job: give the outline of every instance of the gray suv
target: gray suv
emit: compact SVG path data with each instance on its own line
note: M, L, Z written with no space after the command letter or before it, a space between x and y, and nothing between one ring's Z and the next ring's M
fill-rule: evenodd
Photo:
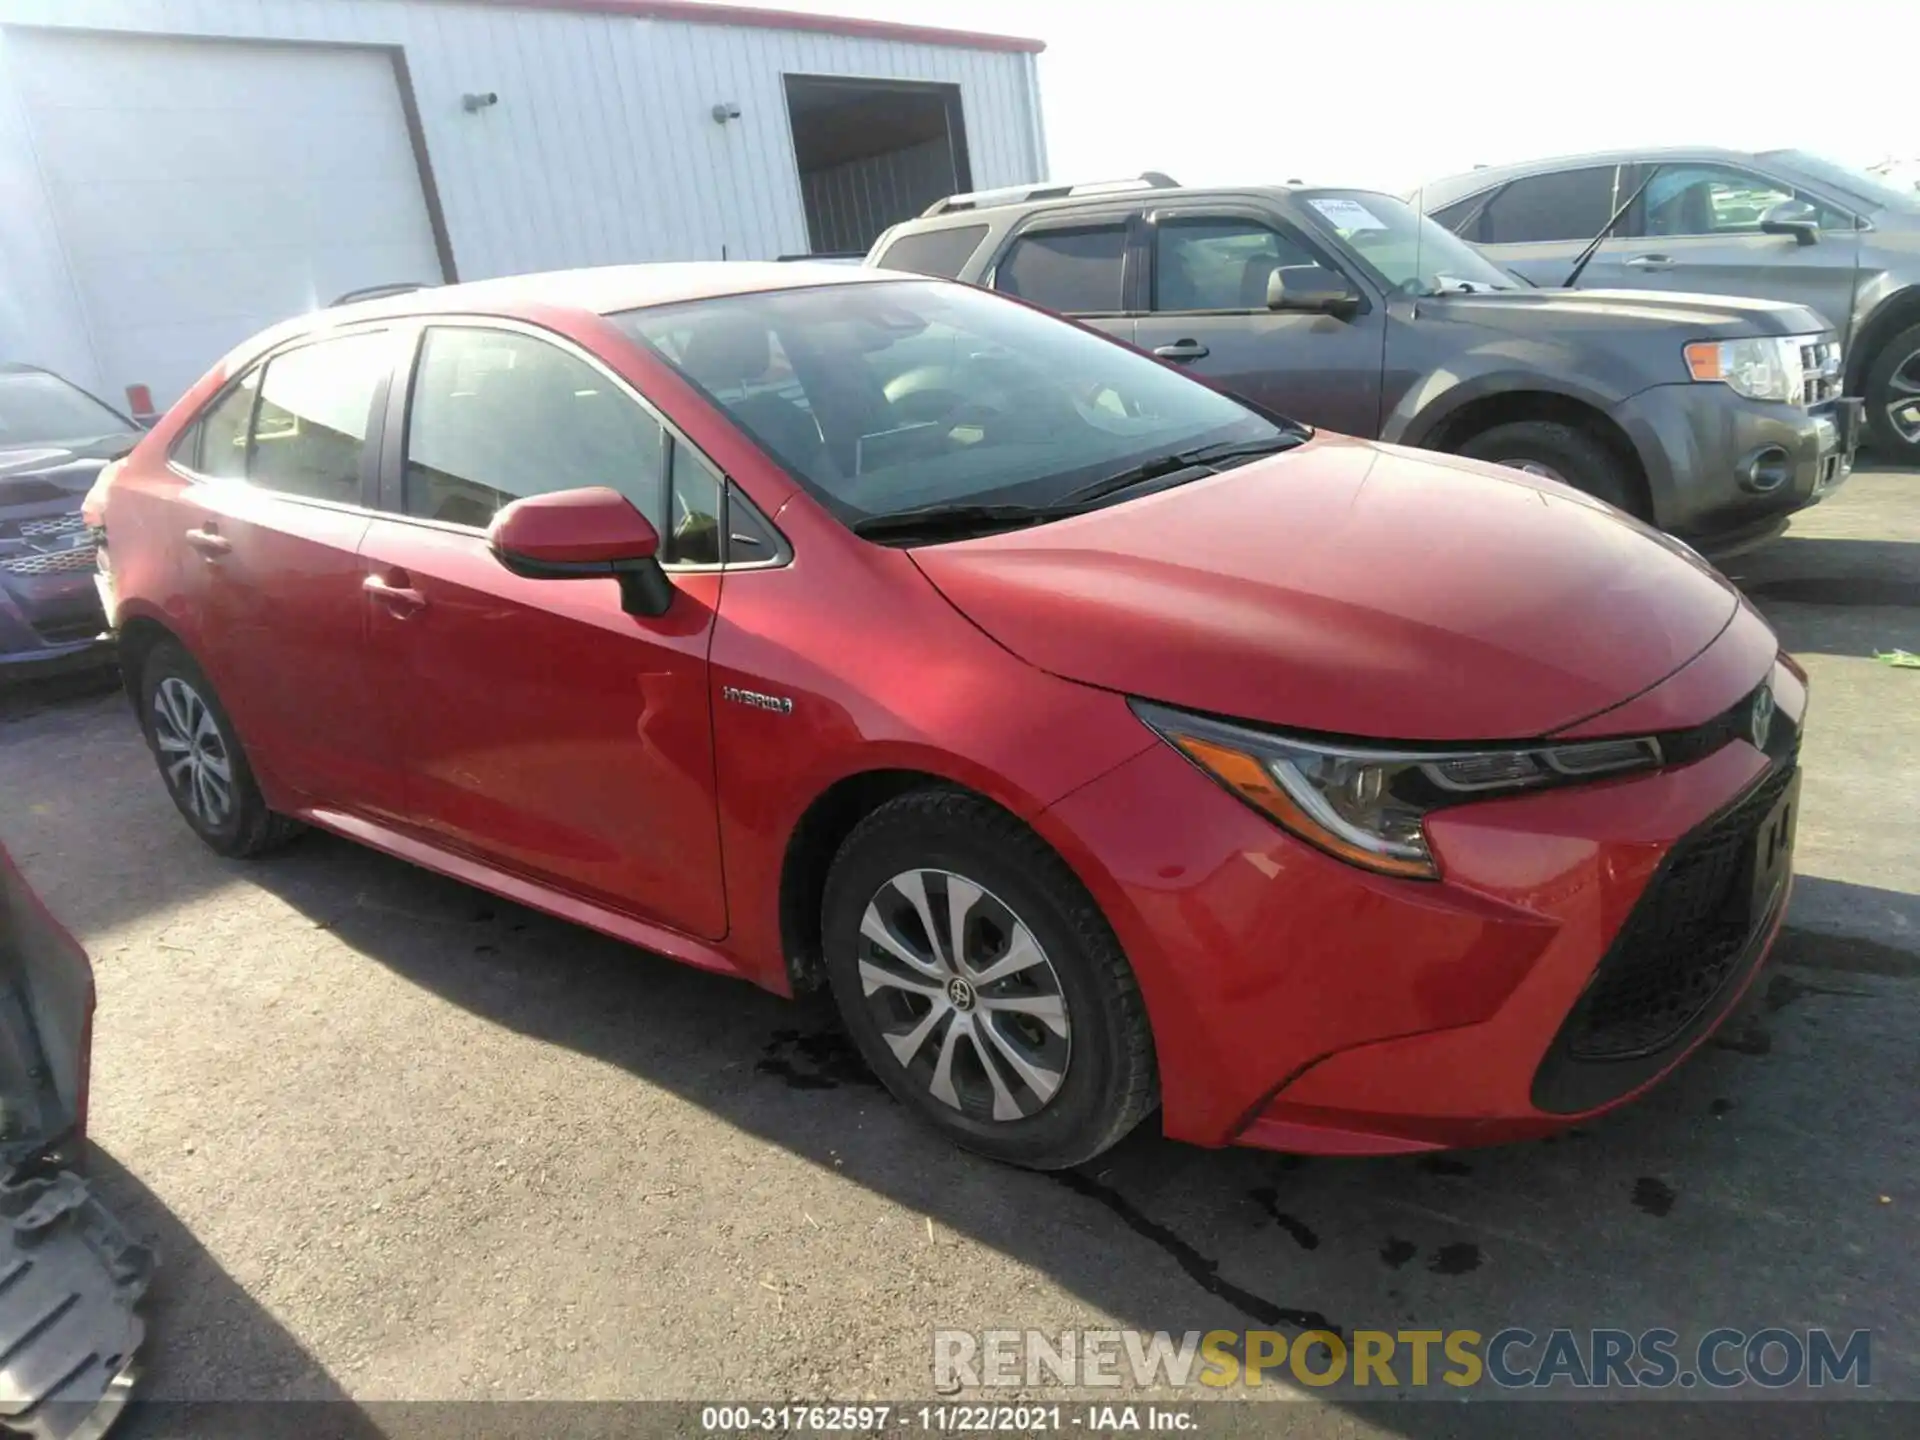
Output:
M1859 404L1842 398L1839 338L1810 308L1751 300L1534 289L1395 197L1360 190L1269 186L1199 190L1150 172L1137 180L1090 186L1045 186L953 196L879 236L865 263L978 283L1074 318L1185 368L1258 406L1336 431L1504 463L1563 480L1718 555L1779 533L1791 513L1822 498L1849 473Z
M1920 193L1797 150L1746 152L1696 148L1617 152L1479 169L1429 184L1410 198L1453 231L1478 245L1489 259L1543 285L1559 284L1588 240L1622 207L1627 209L1581 275L1582 286L1617 286L1757 296L1808 305L1837 327L1847 354L1846 392L1864 397L1871 442L1892 460L1920 464Z

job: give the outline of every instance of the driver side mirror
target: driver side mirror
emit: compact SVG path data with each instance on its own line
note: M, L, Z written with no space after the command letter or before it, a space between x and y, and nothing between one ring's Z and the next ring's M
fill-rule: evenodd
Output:
M488 530L488 542L496 558L508 571L529 579L615 578L619 583L623 610L630 614L652 617L664 614L671 604L673 589L657 560L660 538L652 524L624 497L609 487L591 487L525 497L497 511Z
M1792 235L1801 246L1813 245L1818 241L1820 228L1815 207L1804 201L1789 199L1775 205L1765 212L1761 218L1759 227L1762 233L1776 235Z
M1344 278L1317 264L1275 267L1267 281L1266 303L1268 310L1324 313L1346 318L1358 308L1360 297Z

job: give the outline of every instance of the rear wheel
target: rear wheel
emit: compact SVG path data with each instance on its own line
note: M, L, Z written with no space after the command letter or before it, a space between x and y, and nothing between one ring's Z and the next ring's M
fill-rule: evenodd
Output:
M1498 425L1471 437L1456 447L1459 454L1558 480L1645 520L1649 518L1634 475L1611 447L1590 432L1559 421L1522 421Z
M1903 465L1920 464L1920 325L1916 325L1893 337L1880 351L1869 368L1864 385L1867 421L1875 447L1888 459Z
M1011 1163L1052 1170L1082 1163L1115 1144L1151 1110L1155 1094L1151 1038L1137 983L1102 914L1058 856L1018 821L979 797L948 790L904 795L868 815L842 846L827 879L822 934L830 982L842 1018L868 1062L896 1097L962 1146Z
M258 854L284 843L301 829L298 823L267 808L235 731L207 678L182 647L166 640L149 651L141 677L141 721L167 790L193 831L215 852L236 858Z

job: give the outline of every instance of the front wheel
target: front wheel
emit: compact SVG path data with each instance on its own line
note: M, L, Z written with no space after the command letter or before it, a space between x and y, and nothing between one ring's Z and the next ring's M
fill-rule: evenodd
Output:
M1864 386L1867 422L1875 448L1886 458L1902 465L1920 464L1920 325L1916 325L1893 337L1879 352L1868 369Z
M1588 431L1556 421L1520 421L1496 426L1469 438L1456 448L1459 454L1557 480L1640 518L1650 520L1646 505L1638 496L1638 485L1628 468L1609 446Z
M1104 917L1059 857L1014 818L982 799L952 790L903 795L867 816L842 846L829 874L822 920L828 974L841 1016L869 1064L898 1099L962 1146L1004 1161L1046 1170L1078 1165L1114 1145L1148 1113L1154 1101L1153 1046L1137 983Z

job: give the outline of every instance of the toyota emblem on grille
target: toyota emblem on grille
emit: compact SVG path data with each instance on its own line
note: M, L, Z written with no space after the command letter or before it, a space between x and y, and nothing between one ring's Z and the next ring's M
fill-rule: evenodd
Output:
M1776 707L1770 687L1762 687L1755 696L1750 715L1750 733L1753 745L1764 752L1769 738Z

